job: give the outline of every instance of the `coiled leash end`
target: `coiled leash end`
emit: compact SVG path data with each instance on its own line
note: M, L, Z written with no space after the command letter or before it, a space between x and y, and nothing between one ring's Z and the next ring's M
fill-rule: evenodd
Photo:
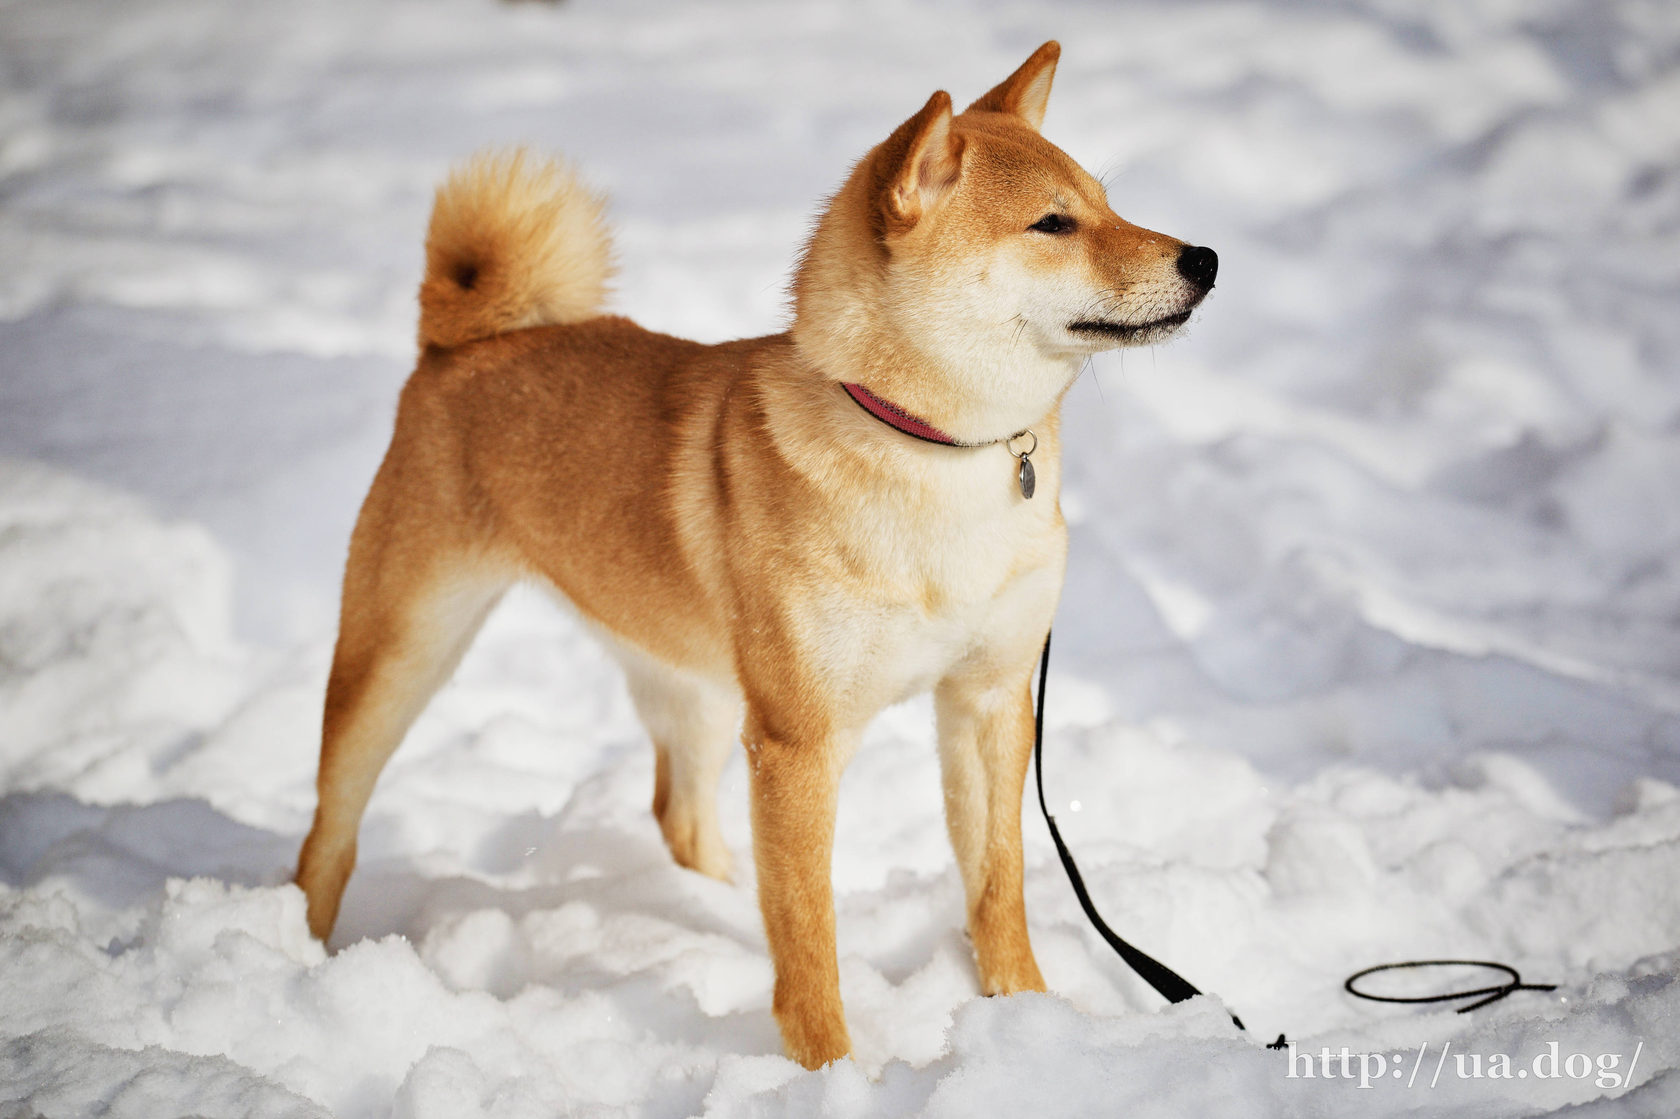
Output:
M1516 968L1494 961L1458 959L1433 959L1382 964L1368 967L1348 977L1343 988L1354 997L1380 1002L1424 1004L1472 997L1477 1000L1457 1009L1463 1014L1496 1002L1519 990L1556 991L1556 984L1525 983ZM1096 909L1073 858L1048 808L1044 788L1042 753L1046 686L1052 636L1047 633L1040 664L1035 716L1034 753L1037 793L1040 807L1064 869L1084 913L1093 926L1125 963L1168 1001L1176 1004L1203 993L1173 970L1124 940L1108 926ZM1425 996L1383 996L1358 989L1358 980L1383 971L1433 968L1446 966L1473 966L1504 972L1510 982ZM1289 1044L1282 1032L1266 1048L1282 1050ZM1238 1029L1247 1032L1242 1020L1232 1011L1231 1019Z

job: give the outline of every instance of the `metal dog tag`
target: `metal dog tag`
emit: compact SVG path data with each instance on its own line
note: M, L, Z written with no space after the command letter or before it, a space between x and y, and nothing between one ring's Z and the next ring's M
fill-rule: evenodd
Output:
M1003 442L1011 455L1019 459L1018 482L1023 499L1032 499L1036 486L1036 475L1029 456L1036 451L1039 445L1037 436L1029 429L1024 429ZM1020 453L1013 451L1013 443L1023 437L1029 437L1032 444Z

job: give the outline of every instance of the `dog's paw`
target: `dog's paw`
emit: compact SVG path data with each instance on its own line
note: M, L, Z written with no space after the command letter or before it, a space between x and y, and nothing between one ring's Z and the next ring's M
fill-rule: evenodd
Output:
M1031 950L1009 951L998 953L994 959L976 961L983 994L988 996L1007 995L1025 991L1045 992L1047 987Z
M732 857L715 825L708 827L668 812L660 824L667 846L678 865L721 881L731 881Z
M821 1006L813 1008L810 1012L780 1011L777 1016L787 1056L808 1069L818 1069L834 1061L849 1057L851 1049L849 1034L836 998L834 1007Z

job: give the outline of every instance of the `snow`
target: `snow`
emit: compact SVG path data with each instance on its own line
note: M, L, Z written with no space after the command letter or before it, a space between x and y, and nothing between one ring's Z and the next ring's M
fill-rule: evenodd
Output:
M305 0L225 6L202 0L9 0L0 10L0 443L0 1115L441 1117L879 1115L1666 1116L1680 1112L1680 383L1680 11L1664 0L899 4ZM1122 215L1220 251L1220 285L1183 341L1098 360L1065 411L1072 556L1050 684L1047 793L1100 907L1119 931L1219 996L1164 1008L1085 925L1041 821L1027 815L1028 914L1051 995L978 999L924 700L882 714L844 780L835 861L842 983L857 1059L808 1074L779 1055L738 758L721 790L734 884L676 869L648 813L653 763L616 672L564 612L529 590L510 598L384 774L330 954L308 938L290 871L313 805L314 757L343 548L411 359L421 234L431 189L451 161L483 145L521 140L565 152L612 196L622 267L616 306L652 327L712 341L779 329L787 274L814 207L856 158L940 87L975 97L1051 35L1065 46L1045 131L1106 181ZM1477 1012L1353 1001L1340 982L1362 966L1417 957L1499 958L1556 992L1522 991ZM559 432L588 468L612 469L612 432ZM1446 979L1385 977L1389 993Z

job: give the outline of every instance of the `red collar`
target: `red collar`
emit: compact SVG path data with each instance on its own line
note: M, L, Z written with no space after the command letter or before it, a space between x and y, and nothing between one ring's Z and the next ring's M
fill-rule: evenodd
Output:
M1038 447L1037 437L1027 428L1006 438L980 442L965 442L957 440L930 424L875 394L859 383L841 382L842 386L854 402L880 421L902 433L923 441L959 448L979 448L1002 443L1010 454L1019 460L1018 481L1023 499L1031 499L1036 486L1035 471L1029 457ZM1017 438L1032 435L1032 446L1017 453L1011 445Z
M996 440L979 443L968 443L957 440L932 425L873 393L862 384L842 382L842 387L858 405L882 422L905 434L924 441L955 447L974 447L987 446L1000 441Z

